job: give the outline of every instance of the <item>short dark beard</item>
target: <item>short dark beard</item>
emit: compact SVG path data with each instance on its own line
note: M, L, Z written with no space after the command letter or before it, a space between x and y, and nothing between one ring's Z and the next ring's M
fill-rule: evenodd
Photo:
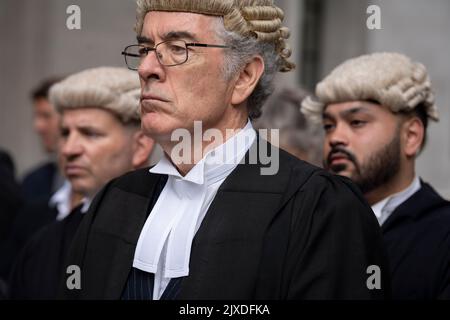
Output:
M358 173L360 170L360 166L354 154L346 149L340 145L335 145L337 146L333 146L323 164L326 169L336 174L347 169L347 164L340 164L332 165L331 162L331 157L336 153L341 153L345 155L349 161L350 161L354 164L355 168L355 169Z
M396 175L399 171L401 162L400 157L401 150L399 134L396 134L390 143L382 148L382 149L372 154L367 161L361 166L359 171L352 179L359 187L364 194L366 194L393 180Z
M337 146L332 149L324 163L325 168L336 174L347 169L347 165L345 164L330 165L332 155L337 152L344 153L350 161L354 164L355 170L351 177L350 177L353 181L361 190L364 195L391 181L399 171L401 162L400 159L401 148L400 141L400 130L398 129L390 143L386 145L379 150L372 153L365 163L360 164L352 153L341 146Z

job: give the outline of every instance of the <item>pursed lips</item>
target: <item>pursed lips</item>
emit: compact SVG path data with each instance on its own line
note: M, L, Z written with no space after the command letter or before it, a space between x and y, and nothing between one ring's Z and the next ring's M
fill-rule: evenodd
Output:
M169 100L159 96L151 94L143 94L140 99L141 103L141 111L144 113L149 113L154 112L158 108L158 104L163 103L169 102Z
M339 152L334 152L329 158L329 163L332 164L333 162L344 161L351 161L351 159L345 153Z
M69 164L65 166L64 170L66 174L66 175L71 176L75 175L79 175L86 172L86 168L82 166L78 165Z

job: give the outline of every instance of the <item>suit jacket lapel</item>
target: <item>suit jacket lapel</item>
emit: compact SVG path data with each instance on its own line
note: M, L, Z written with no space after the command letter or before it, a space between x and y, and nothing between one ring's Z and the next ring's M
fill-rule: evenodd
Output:
M395 209L387 220L382 226L383 233L387 232L391 229L396 227L400 223L406 219L419 219L424 214L433 210L438 207L446 204L445 200L428 184L421 181L421 189L420 189L408 199Z

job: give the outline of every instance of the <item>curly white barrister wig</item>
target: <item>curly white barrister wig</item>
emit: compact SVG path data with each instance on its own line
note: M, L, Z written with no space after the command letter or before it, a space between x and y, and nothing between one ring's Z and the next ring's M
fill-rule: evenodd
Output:
M114 114L124 123L140 121L140 84L138 76L135 72L124 68L110 67L100 67L98 68L88 69L70 76L58 83L52 86L49 93L49 98L53 105L61 112L67 109L92 107L104 109L110 111Z
M137 0L137 19L135 27L136 32L140 34L143 27L145 15L150 11L188 12L223 17L225 29L245 37L252 37L261 42L272 43L275 45L281 61L279 70L285 72L291 70L296 66L287 59L291 56L291 51L287 45L286 40L290 37L290 32L288 28L283 26L284 13L279 7L275 6L273 0Z
M361 100L365 101L372 100L390 108L394 113L411 111L419 106L423 106L428 117L435 121L439 120L434 94L431 88L431 82L424 65L413 61L406 56L398 53L376 53L365 55L348 60L337 67L322 81L316 87L316 98L308 97L302 104L302 112L314 121L321 121L323 111L327 104Z

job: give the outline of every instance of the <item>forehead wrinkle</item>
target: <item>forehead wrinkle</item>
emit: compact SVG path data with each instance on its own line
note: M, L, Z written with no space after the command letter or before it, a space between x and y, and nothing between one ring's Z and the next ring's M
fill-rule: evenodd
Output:
M340 116L343 117L356 114L359 113L367 113L367 112L364 107L360 106L356 106L349 109L345 110L339 112Z

